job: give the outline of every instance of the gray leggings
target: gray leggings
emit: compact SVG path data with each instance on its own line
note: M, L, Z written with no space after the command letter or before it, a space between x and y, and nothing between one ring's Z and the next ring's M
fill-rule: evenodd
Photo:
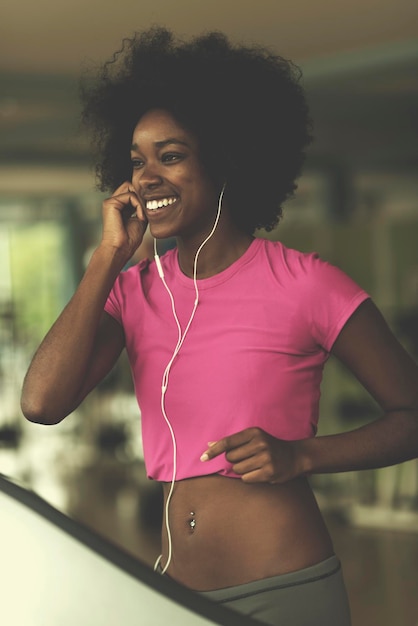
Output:
M223 589L199 593L210 600L258 620L263 623L275 626L351 626L350 611L340 563L337 557L333 556L313 566L294 572Z

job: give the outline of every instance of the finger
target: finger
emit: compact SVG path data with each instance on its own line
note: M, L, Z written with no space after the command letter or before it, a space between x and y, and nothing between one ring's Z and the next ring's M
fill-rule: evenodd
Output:
M270 482L269 478L267 478L263 469L260 468L255 470L245 473L241 476L241 480L246 483L263 483Z
M247 429L221 439L214 443L211 443L206 451L200 456L201 461L207 461L220 455L221 454L242 446L249 442L252 438L254 429Z
M136 217L143 222L147 222L147 220L141 203L138 197L134 191L125 190L120 193L116 193L105 201L103 205L115 208L120 212L124 214L124 217Z
M242 445L226 451L226 459L231 463L235 464L255 456L258 452L258 447L252 439L251 441Z
M112 195L112 197L117 196L128 191L134 191L134 188L131 181L124 181L120 186L115 189Z
M123 206L130 204L134 207L138 207L142 209L142 207L139 199L135 192L131 190L125 190L125 191L115 194L108 199L107 202L116 201L116 204Z
M130 218L135 218L147 224L149 222L148 221L144 213L141 205L132 208L134 209L130 215Z
M256 472L259 472L263 470L263 466L260 461L257 457L251 457L237 463L232 464L232 468L235 473L241 476Z
M204 462L210 460L231 449L234 444L231 441L232 437L227 437L216 442L209 445L208 449L204 452L200 458L200 460Z
M223 439L218 442L208 442L208 449L201 455L200 460L203 462L207 461L222 453L222 449L221 448ZM212 452L214 451L210 450L216 446L218 446L219 452Z
M129 192L130 196L129 201L134 210L130 217L136 216L139 220L147 223L147 219L145 214L144 209L138 197L135 192L132 190Z
M124 192L116 193L108 198L104 201L104 205L110 205L115 207L120 210L122 209L132 202L136 205L139 201L137 197L135 201L135 196L134 192L127 190L122 191Z

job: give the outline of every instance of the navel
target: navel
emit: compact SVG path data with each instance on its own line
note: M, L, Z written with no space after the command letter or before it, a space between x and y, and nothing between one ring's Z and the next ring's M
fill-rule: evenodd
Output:
M196 514L194 511L191 511L189 512L188 523L189 530L192 534L195 530L196 526Z

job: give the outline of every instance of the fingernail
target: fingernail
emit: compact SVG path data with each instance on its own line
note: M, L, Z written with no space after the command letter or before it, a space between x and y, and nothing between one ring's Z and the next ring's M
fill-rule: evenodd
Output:
M202 454L200 458L200 461L204 462L209 460L209 457L207 453L206 452Z

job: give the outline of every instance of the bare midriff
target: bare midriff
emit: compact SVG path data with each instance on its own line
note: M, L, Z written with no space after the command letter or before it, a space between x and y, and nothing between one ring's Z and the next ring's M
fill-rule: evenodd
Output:
M172 558L166 574L187 587L199 591L218 589L295 571L315 564L333 555L332 542L308 482L305 478L299 478L282 485L244 483L241 479L210 475L176 482L169 508L169 517L172 541ZM162 555L161 566L165 565L167 558L167 535L164 523L162 535ZM171 485L164 484L165 501Z

